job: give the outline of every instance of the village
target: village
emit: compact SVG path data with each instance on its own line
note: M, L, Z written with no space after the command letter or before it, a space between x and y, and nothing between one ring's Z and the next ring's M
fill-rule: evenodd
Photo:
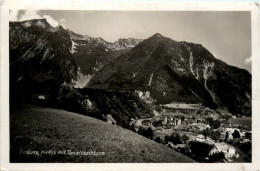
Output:
M222 115L211 109L200 104L191 104L174 103L166 105L161 105L160 110L154 110L154 118L132 119L130 123L130 129L155 141L163 144L200 162L224 162L226 163L251 161L251 142L252 138L251 125L235 124L231 124L228 122L230 118L244 117L242 116L237 116L229 114ZM151 101L149 97L149 92L144 93L139 93L144 100Z

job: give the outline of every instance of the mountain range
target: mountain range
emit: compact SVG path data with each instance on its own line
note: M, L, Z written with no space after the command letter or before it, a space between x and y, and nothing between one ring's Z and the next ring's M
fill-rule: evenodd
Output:
M10 39L10 88L13 89L27 92L29 94L43 94L52 91L53 87L58 87L65 84L77 87L95 88L96 89L135 91L149 91L151 96L158 104L162 104L174 102L191 103L201 103L209 107L214 109L218 108L236 114L242 113L247 115L251 115L251 75L248 71L229 65L213 56L206 48L199 44L189 43L184 41L180 42L165 37L158 33L144 40L131 38L127 39L120 39L114 43L108 42L101 38L96 38L86 35L81 35L76 33L61 26L53 27L44 19L38 19L20 22L10 22L10 27L9 31Z
M10 70L13 75L11 78L16 80L25 79L22 77L30 73L30 78L38 77L38 73L43 73L48 80L53 78L59 84L65 83L70 84L78 84L77 87L82 87L94 73L109 61L115 58L122 53L130 49L142 40L136 39L120 39L114 43L108 42L100 38L95 38L85 35L79 35L69 30L65 30L62 26L53 27L48 23L46 19L34 19L36 20L31 20L19 22L10 22L10 27L9 31L10 39ZM18 68L20 68L19 72L13 71ZM29 68L36 72L27 71ZM45 80L41 75L40 78Z

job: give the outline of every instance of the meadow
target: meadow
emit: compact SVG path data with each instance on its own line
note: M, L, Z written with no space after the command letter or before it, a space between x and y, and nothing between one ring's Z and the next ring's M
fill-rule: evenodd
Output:
M229 123L235 125L236 124L240 125L251 126L252 122L252 118L250 117L242 117L240 118L230 118L228 121Z
M108 163L115 162L113 163L136 162L140 163L149 162L163 162L174 163L193 162L195 161L163 145L146 138L131 131L116 125L112 125L103 121L94 118L63 110L50 108L46 108L34 106L26 106L25 109L13 110L10 113L10 163L29 162L35 163L48 162L54 163L57 162L84 163L98 163L103 162Z

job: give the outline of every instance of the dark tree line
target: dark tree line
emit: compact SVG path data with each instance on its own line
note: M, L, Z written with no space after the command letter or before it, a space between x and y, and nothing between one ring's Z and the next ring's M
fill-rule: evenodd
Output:
M100 119L105 120L105 116L110 114L116 121L121 127L129 128L129 123L132 118L145 118L153 116L152 109L134 93L129 91L114 91L99 89L89 89L87 88L83 89L79 89L67 86L61 86L56 95L48 96L48 94L45 94L46 97L50 97L43 100L39 100L36 95L34 99L32 99L32 103L38 105L42 105L51 107L55 107L63 109L81 114L86 115Z

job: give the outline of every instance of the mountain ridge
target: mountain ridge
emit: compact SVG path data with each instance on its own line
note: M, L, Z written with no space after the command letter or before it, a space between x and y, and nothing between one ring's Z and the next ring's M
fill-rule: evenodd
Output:
M175 101L181 101L189 103L202 103L212 108L220 108L233 113L245 113L250 116L251 110L251 74L247 71L227 64L219 59L215 58L209 51L200 44L189 43L184 41L179 42L163 36L157 33L144 40L129 38L127 39L121 38L113 43L105 41L103 38L96 38L85 35L78 34L61 26L53 27L48 23L46 19L37 19L19 22L10 22L10 72L12 85L19 86L21 80L26 86L30 81L30 86L35 87L40 86L42 91L46 89L40 85L42 84L56 87L65 84L81 88L82 87L129 90L133 91L137 90L150 91L153 98L159 103L167 103ZM30 92L41 92L35 88L29 89Z
M29 66L32 60L36 69L42 68L42 71L45 63L50 63L57 65L53 67L46 67L56 70L55 68L61 68L63 76L58 78L58 84L64 83L69 85L73 85L77 87L82 87L86 85L91 76L110 60L117 57L117 56L133 47L118 45L118 49L112 42L108 42L101 38L96 38L88 36L84 36L73 32L68 29L65 29L60 25L56 27L52 27L45 18L41 19L37 19L14 22L10 22L10 27L9 31L10 35L10 57L11 70L17 68L17 66L22 67L22 63L28 63ZM12 72L17 74L12 76L17 80L21 78L22 80L22 75L26 75L28 71L26 73L18 74L18 72ZM73 71L67 68L66 65L73 65L74 67ZM62 59L56 59L57 54L61 52ZM109 47L111 43L114 46ZM123 40L127 41L130 39L125 39ZM65 63L61 64L62 60ZM68 72L64 71L68 69Z
M108 48L112 50L119 50L124 49L129 47L133 47L137 44L143 40L144 39L127 38L120 38L117 40L113 42L111 42L107 41L100 37L97 37L97 38L87 35L78 34L73 31L69 29L66 30L71 34L72 39L77 40L84 40L90 42L95 42L95 41L104 45Z
M214 108L218 107L233 113L245 113L250 116L251 110L251 75L246 71L238 69L221 62L217 59L206 49L202 45L198 44L183 42L178 42L156 33L152 36L144 40L128 52L123 54L116 59L111 61L98 72L89 82L88 87L94 88L117 89L123 89L150 90L152 96L161 103L169 103L176 100L190 103L199 102L203 103L207 106ZM226 87L230 88L231 92L227 92ZM242 81L243 85L236 85ZM244 75L244 78L239 77L239 75ZM168 99L165 101L161 99Z

